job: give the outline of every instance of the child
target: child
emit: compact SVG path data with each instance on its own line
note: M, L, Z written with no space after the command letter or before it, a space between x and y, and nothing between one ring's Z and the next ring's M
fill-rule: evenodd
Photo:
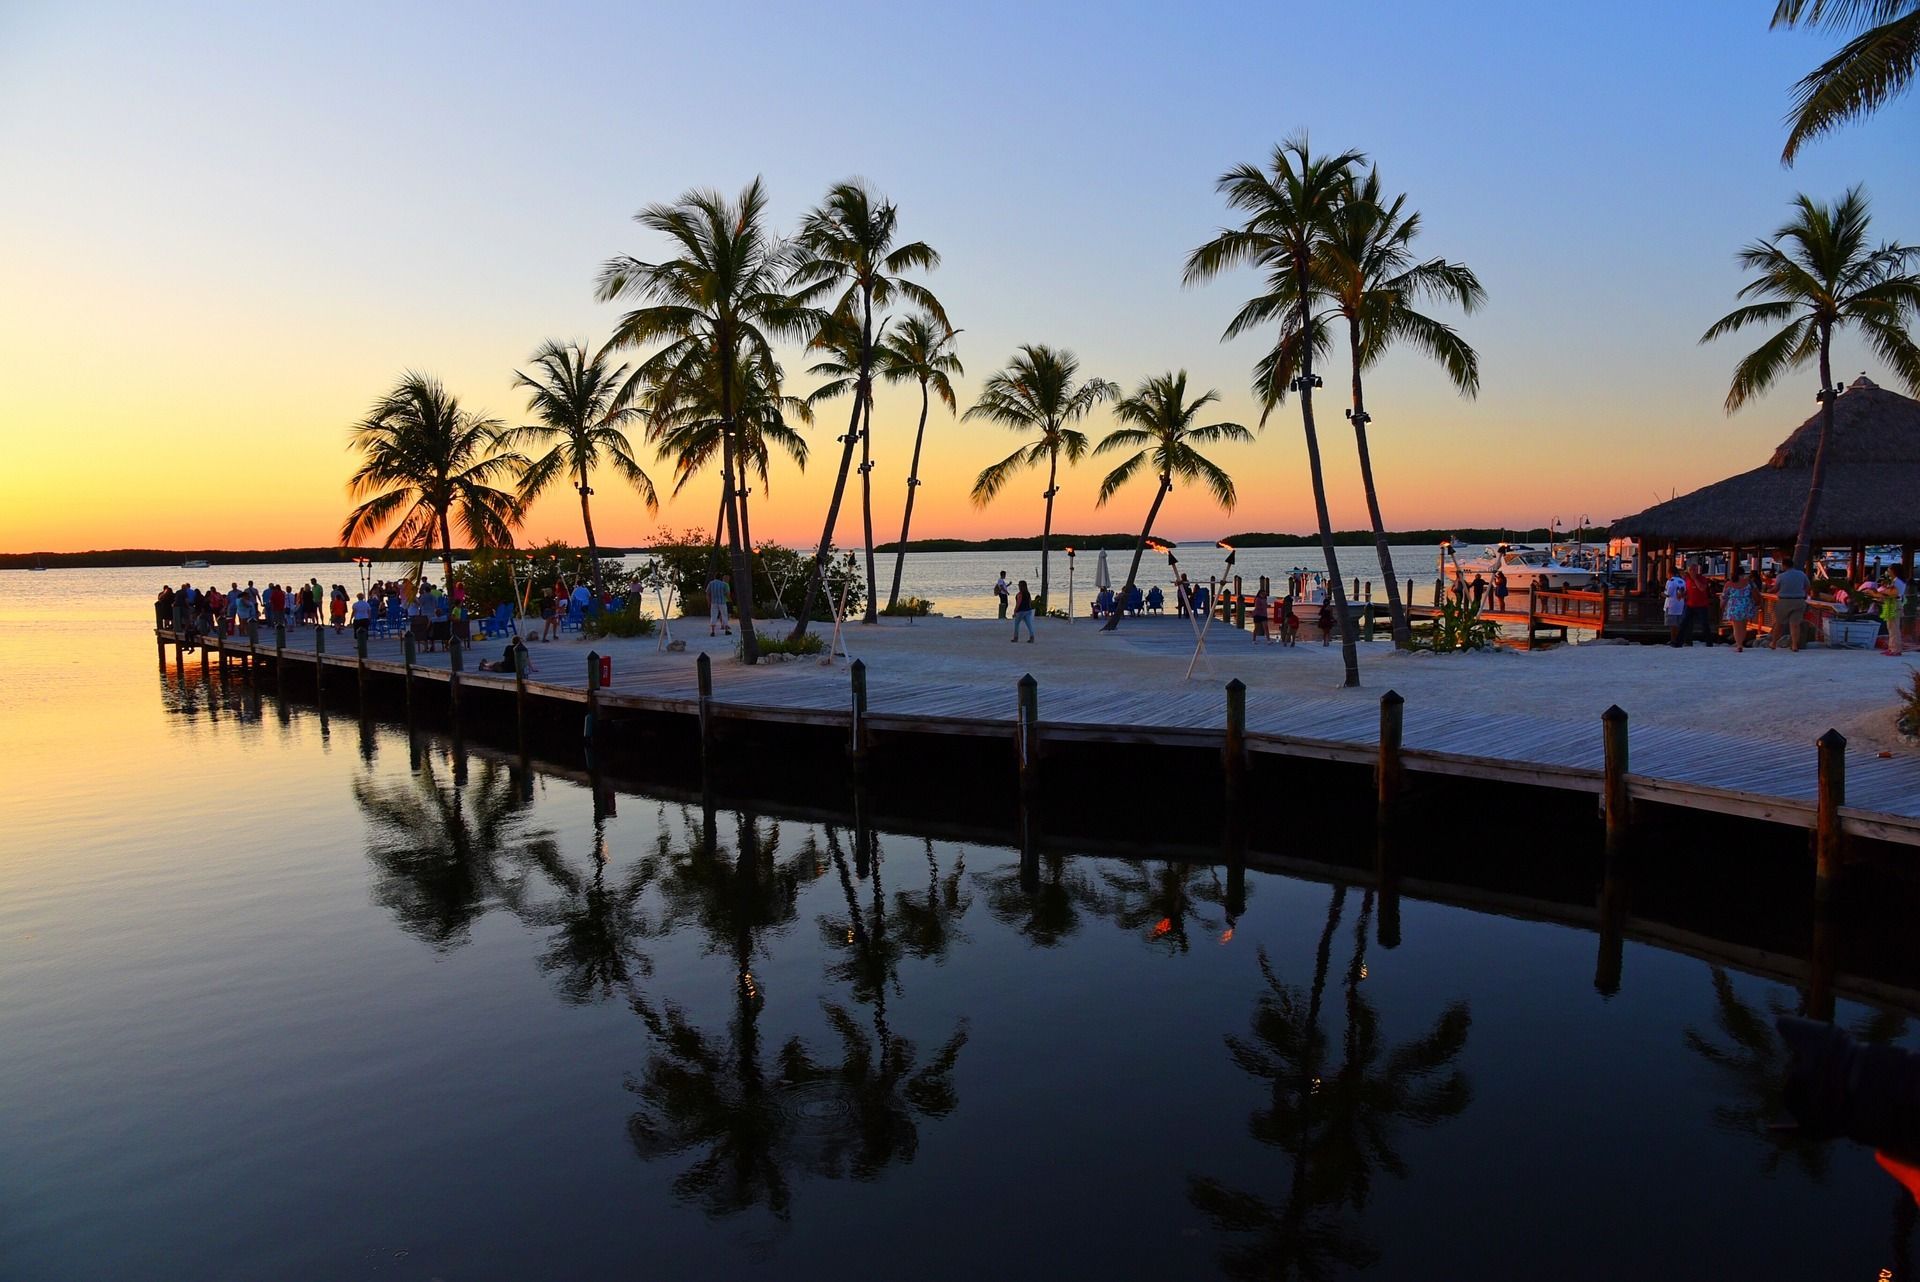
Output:
M1293 598L1290 594L1281 600L1279 617L1280 643L1284 646L1293 646L1296 642L1296 636L1299 626L1299 620L1293 608Z
M1322 603L1317 618L1317 625L1319 629L1323 646L1329 646L1334 624L1334 615L1329 603Z

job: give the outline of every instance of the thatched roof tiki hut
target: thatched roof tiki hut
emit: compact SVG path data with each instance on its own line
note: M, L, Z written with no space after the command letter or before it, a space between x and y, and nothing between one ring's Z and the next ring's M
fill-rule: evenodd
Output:
M1865 548L1874 545L1898 545L1902 562L1910 567L1920 535L1920 402L1878 386L1862 374L1838 396L1822 494L1813 521L1811 540L1818 560L1822 550L1847 549L1854 581L1865 574ZM1807 496L1821 426L1818 410L1776 449L1766 464L1614 522L1612 534L1638 539L1641 586L1665 576L1676 557L1695 550L1725 551L1733 560L1770 551L1781 564L1790 557Z

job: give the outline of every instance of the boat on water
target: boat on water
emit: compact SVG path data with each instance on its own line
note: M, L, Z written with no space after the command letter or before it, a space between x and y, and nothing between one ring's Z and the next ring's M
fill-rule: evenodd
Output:
M1476 573L1490 581L1496 571L1504 572L1510 593L1523 593L1535 585L1542 591L1590 589L1597 585L1596 570L1590 566L1560 561L1551 550L1522 545L1502 545L1463 557L1444 544L1440 556L1439 573L1442 578L1450 580L1457 576L1469 582Z
M210 561L203 559L189 559L182 562L182 568L191 569L195 569L210 568Z
M40 560L36 559L36 562L29 568L31 572L46 572L47 568Z

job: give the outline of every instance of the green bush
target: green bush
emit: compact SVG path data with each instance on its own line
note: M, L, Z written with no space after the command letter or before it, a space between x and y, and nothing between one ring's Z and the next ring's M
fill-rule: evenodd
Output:
M918 597L909 597L894 604L882 608L879 613L889 617L926 617L932 613L934 602Z
M1449 593L1442 601L1431 629L1414 635L1409 648L1440 653L1492 649L1497 643L1500 625L1495 621L1481 618L1478 608L1469 600L1459 600Z
M705 587L717 564L720 574L730 574L729 561L724 548L716 560L712 538L698 527L676 533L662 527L648 552L649 562L637 575L650 584L654 576L675 591L675 602L683 615L702 617L709 611ZM757 546L751 559L755 617L797 617L805 602L812 561L812 556L768 541ZM828 565L828 593L817 598L812 616L815 621L829 621L843 585L847 588L848 615L858 614L865 604L864 577L850 553Z
M528 612L538 615L537 594L550 591L557 579L570 587L577 582L591 583L589 559L585 550L557 541L527 548L507 549L480 548L454 570L454 580L464 588L469 602L482 614L502 602L519 602L516 589L528 603ZM636 574L601 556L600 563L602 586L613 596L630 595Z
M763 655L783 654L801 656L817 655L824 650L825 639L818 632L807 632L796 639L788 635L765 635L756 633L758 652ZM743 657L743 645L736 645L736 657Z
M635 598L627 601L622 609L588 616L583 622L582 631L587 638L615 637L626 638L650 636L656 631L656 620L644 610L642 602Z

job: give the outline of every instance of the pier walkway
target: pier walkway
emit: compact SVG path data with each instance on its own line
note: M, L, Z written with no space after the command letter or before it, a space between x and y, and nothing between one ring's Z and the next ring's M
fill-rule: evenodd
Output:
M1907 668L1872 652L1811 649L1798 653L1586 644L1533 654L1403 655L1382 640L1361 647L1363 688L1340 689L1339 646L1254 646L1247 634L1215 621L1193 680L1183 679L1195 642L1187 619L1135 619L1104 635L1090 621L1043 621L1040 643L1008 646L1004 624L989 620L932 619L846 628L846 644L866 667L868 732L1014 737L1017 681L1030 671L1038 682L1038 734L1043 742L1137 743L1220 750L1225 740L1227 680L1246 683L1246 751L1372 765L1378 760L1382 694L1391 688L1404 697L1402 760L1407 771L1600 793L1603 782L1602 710L1616 703L1630 714L1630 798L1811 828L1817 813L1816 737L1834 726L1850 739L1839 818L1845 833L1920 846L1920 752L1893 730L1894 690ZM612 659L612 678L596 695L603 718L627 709L698 717L701 703L696 658L707 650L714 672L708 714L721 719L852 727L848 662L802 658L747 667L734 660L737 637L706 638L691 619L673 624L686 650L662 653L653 637L532 644L526 697L587 703L589 650ZM477 672L478 660L499 658L501 641L466 649L461 685L515 691L513 675ZM369 673L407 676L400 640L373 638L365 662ZM327 631L323 663L350 681L358 662L352 637ZM443 651L416 655L413 680L448 682L450 657ZM289 629L284 661L313 663L314 629ZM245 636L225 641L229 661L248 653ZM272 634L262 631L259 657L273 659ZM162 632L162 663L175 638Z

